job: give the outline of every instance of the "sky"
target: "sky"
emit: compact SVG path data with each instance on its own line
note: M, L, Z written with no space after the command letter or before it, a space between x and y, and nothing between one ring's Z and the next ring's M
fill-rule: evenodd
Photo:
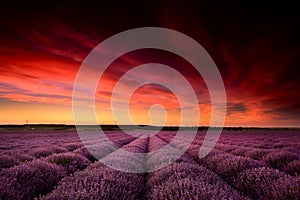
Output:
M290 2L281 3L257 4L245 1L230 3L223 1L216 3L212 1L191 1L187 2L173 1L156 2L132 1L128 2L114 1L107 3L60 3L53 1L37 3L28 1L19 3L13 1L0 6L0 124L49 123L59 123L74 124L72 110L72 91L77 72L86 56L100 43L109 37L126 30L142 27L164 27L184 33L194 39L205 48L218 67L225 85L227 104L226 126L300 127L300 81L299 77L300 57L300 16L296 5ZM209 125L211 114L211 104L207 88L200 74L196 72L192 65L179 56L166 51L154 49L140 49L123 55L112 63L98 83L95 108L100 124L113 124L117 121L113 118L111 102L112 92L117 82L129 70L146 63L159 63L169 66L178 71L189 81L198 99L198 104L181 107L176 95L182 95L188 103L189 98L185 88L169 74L150 69L142 73L131 74L127 81L120 85L120 92L116 96L118 105L122 105L122 99L135 82L144 81L145 77L157 84L148 84L136 89L130 99L130 115L136 124L149 124L165 116L166 125L180 125L180 110L194 111L197 105L200 111L199 125ZM164 79L171 80L180 93L176 94L169 89L158 84ZM166 110L164 112L160 106L152 106L159 104Z

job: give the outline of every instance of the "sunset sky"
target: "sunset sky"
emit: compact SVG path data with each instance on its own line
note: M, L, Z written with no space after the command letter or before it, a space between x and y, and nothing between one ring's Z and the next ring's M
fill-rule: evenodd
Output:
M26 1L19 3L1 3L0 12L0 124L48 123L60 123L73 124L72 107L72 91L76 74L83 60L93 48L107 38L125 30L141 27L164 27L179 31L193 38L206 49L216 64L223 78L227 96L227 109L226 126L259 126L300 127L300 80L299 76L300 58L300 15L296 5L287 4L251 5L247 3L208 3L196 3L197 1L178 3L172 1L154 2L133 1L129 3L112 2L111 4L75 3L30 3ZM151 63L161 63L180 71L191 84L198 98L201 114L200 125L208 125L210 120L210 102L208 90L201 77L186 60L169 52L151 49L143 49L128 53L118 58L109 68L99 82L96 97L96 109L100 124L115 124L110 108L111 92L118 80L130 69L142 64ZM158 84L148 84L135 91L130 102L130 110L133 120L138 124L150 124L148 110L154 104L161 104L166 109L167 125L179 125L180 106L174 93ZM149 79L158 82L162 79L171 79L170 75L152 70L148 70ZM128 83L120 86L125 94L132 81L141 81L141 76L137 73ZM173 81L181 91L179 95L186 95L185 88L180 88L181 82ZM154 110L153 114L160 116L162 110ZM192 106L181 109L194 109Z

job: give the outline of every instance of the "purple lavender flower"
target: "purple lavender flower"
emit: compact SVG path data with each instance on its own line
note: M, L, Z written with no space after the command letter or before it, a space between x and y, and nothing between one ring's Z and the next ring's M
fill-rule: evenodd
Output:
M149 174L147 185L147 195L148 199L250 199L246 196L244 196L223 181L215 174L211 171L205 168L198 165L194 162L189 163L174 163L165 168L155 172Z
M295 160L289 163L288 164L285 168L284 171L292 175L299 176L300 174L300 160Z
M73 173L77 171L78 170L82 170L86 168L90 163L89 160L82 156L82 155L69 152L68 153L56 154L54 154L46 158L46 159L48 162L62 166L68 175Z
M57 188L50 193L41 199L75 199L73 200L89 199L142 199L144 189L144 178L143 174L135 174L117 171L111 169L107 167L103 167L97 168L89 169L75 173L74 175L68 177L61 182Z
M204 165L208 167L210 169L214 171L218 174L223 178L230 182L231 182L238 173L248 169L259 167L265 165L262 163L245 157L237 156L231 154L225 153L221 153L219 154L213 155L211 156L209 155L205 158L203 160Z
M16 165L20 163L19 162L17 159L12 156L8 155L0 155L0 169L4 168L8 168Z
M282 170L286 167L288 163L294 160L298 160L299 158L297 154L285 151L280 151L276 150L269 153L268 155L264 156L262 160L266 163L271 167L281 170Z
M240 173L237 177L235 181L237 188L256 199L298 199L300 196L300 181L299 177L293 177L286 174L275 169L263 167L257 168L247 170Z
M64 170L60 167L56 165L48 163L43 161L36 160L31 162L26 163L7 169L2 170L0 173L0 199L32 199L39 196L40 194L44 194L52 190L57 183L65 176Z
M33 150L33 153L32 153L35 158L37 158L46 157L55 153L62 153L68 151L64 148L63 148L51 145L47 145L49 146L42 146L37 148Z

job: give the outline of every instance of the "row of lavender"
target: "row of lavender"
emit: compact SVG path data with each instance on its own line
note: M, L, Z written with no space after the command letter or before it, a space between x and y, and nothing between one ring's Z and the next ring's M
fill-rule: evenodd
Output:
M225 182L216 174L210 170L200 165L196 162L188 154L183 154L177 161L166 167L149 174L147 184L147 198L150 199L248 199L248 197L239 192ZM149 150L161 148L167 144L166 142L158 137L149 140ZM156 160L159 157L169 157L165 155L172 154L172 152L166 152L162 153L160 151L158 156L154 150L152 155L151 153L147 162L153 163L152 159Z
M225 199L250 199L243 195L225 182L216 174L206 168L201 166L185 153L181 158L174 163L166 167L148 174L136 173L128 173L114 170L98 162L91 165L86 169L64 179L55 190L41 199L61 199L65 198L70 199ZM141 138L137 139L122 148L131 152L140 153L150 152L150 154L139 154L139 156L129 154L123 155L117 151L103 158L102 162L110 162L118 165L120 159L122 160L122 164L130 169L135 168L144 168L144 170L156 166L164 165L164 161L168 162L173 152L162 152L157 150L165 146L166 142L155 136L149 139Z
M150 173L147 179L146 196L150 199L204 199L208 198L219 199L248 199L248 197L243 195L230 186L213 172L197 164L190 156L184 155L177 162L167 167L155 172ZM65 197L76 199L101 199L105 198L132 199L139 199L144 192L143 183L144 180L142 175L119 172L103 166L102 164L97 163L92 165L84 172L80 172L73 177L67 179L55 190L50 194L45 197L45 199L59 199ZM162 165L162 158L166 158L166 161L173 152L166 152L157 154L156 150L166 145L164 141L157 137L152 137L149 142L148 151L152 153L146 158L141 156L139 160L135 157L118 157L110 156L109 158L113 162L122 158L123 163L129 167L134 167L138 168L148 166L157 165ZM128 150L141 153L146 152L146 147L147 143L145 139L139 139L125 146ZM124 185L132 187L120 190ZM129 194L128 191L134 191ZM160 158L160 162L156 161ZM140 187L136 187L137 183ZM140 188L137 192L136 188ZM88 180L84 182L82 180Z
M272 149L267 144L267 148L262 148L252 147L249 145L257 146L258 142L254 140L263 138L263 141L276 140L274 137L274 132L270 137L264 133L263 135L257 133L251 137L245 133L237 133L235 134L225 134L216 147L209 155L202 159L198 159L198 150L203 140L203 136L197 135L197 138L187 151L201 166L204 166L218 174L222 179L227 181L227 183L245 194L250 196L255 199L298 199L300 196L300 182L299 171L300 167L299 162L299 144L293 140L281 136L281 143L290 144L286 147ZM158 136L168 143L170 143L170 138L166 132L162 132ZM172 144L177 148L181 148L186 139L182 138L178 143ZM232 144L228 145L221 143L229 139ZM294 132L293 137L297 136L298 142L300 136L298 133ZM262 142L258 146L263 147ZM231 138L226 138L227 136Z
M18 147L25 154L33 157L33 161L18 161L22 164L2 170L0 176L0 199L31 199L39 196L43 199L248 199L252 198L257 199L297 199L300 195L300 180L297 172L288 175L284 170L292 163L297 163L299 159L299 149L294 139L299 139L299 135L291 134L288 139L282 136L278 142L289 142L289 146L278 148L268 146L264 149L262 143L268 141L264 135L257 134L247 138L237 133L233 133L223 136L215 149L204 159L198 159L197 152L203 140L203 134L199 133L187 153L170 165L163 167L175 160L174 155L175 151L183 148L186 144L185 138L181 138L177 143L169 143L174 145L162 152L158 150L166 146L173 138L174 132L163 132L149 139L141 138L135 139L117 132L109 137L120 147L128 152L141 153L151 152L147 155L143 154L132 155L123 151L116 151L104 145L99 145L102 141L92 137L85 145L95 146L95 153L101 156L101 161L120 169L137 169L145 171L157 168L163 169L146 174L137 174L118 171L110 168L98 162L89 164L95 160L76 137L52 137L42 149L36 142L32 147L28 141L25 146L20 145L15 148L1 150L9 156L14 156L18 155L8 152L17 152ZM266 160L266 156L270 157L275 150L279 152L290 152L294 157L281 166L280 170L274 169ZM248 155L253 150L271 151L257 159ZM37 150L54 149L51 154L36 154ZM260 147L251 147L251 140L253 145L258 145L257 138L262 141ZM64 152L56 152L55 149L64 149ZM276 143L274 137L268 138ZM292 136L293 140L288 140Z
M48 133L33 134L25 133L28 138L18 141L18 145L12 146L13 145L8 146L12 149L6 148L1 150L2 152L0 159L2 169L0 172L0 199L32 199L49 192L64 178L76 172L84 169L89 166L91 162L95 161L94 157L84 148L78 137L75 133L58 132ZM118 132L111 132L110 136L118 145L122 146L127 144L134 140L134 138L125 134L123 135ZM106 141L93 138L90 138L90 144L98 144L98 150L104 156L111 153L113 150L104 145L99 145L100 144ZM7 133L12 135L1 134L2 137L10 138L4 141L11 144L14 138L24 137L21 132L19 135L15 133ZM26 160L19 159L20 155L30 159ZM31 144L30 140L36 141ZM8 160L9 163L5 165Z
M209 198L218 198L245 199L248 197L243 196L237 191L228 185L215 174L209 170L198 165L191 157L184 155L175 163L158 171L150 173L147 179L145 174L135 174L117 171L109 168L98 162L89 166L87 169L77 172L73 175L66 177L65 174L53 173L62 170L41 162L37 163L35 167L32 162L26 166L31 169L35 169L35 175L39 174L43 171L49 169L48 173L51 173L55 180L65 177L55 190L41 198L48 199L61 199L65 198L70 199L140 199L144 198L155 199L171 199L186 198L190 199ZM132 152L140 153L151 152L149 156L133 157L126 156L126 157L114 152L103 158L103 160L119 163L118 161L122 159L122 164L131 168L147 168L163 164L164 159L167 163L173 154L173 149L169 152L158 152L157 150L166 145L166 143L157 137L152 137L149 142L145 139L137 139L122 148ZM24 183L22 184L27 186L27 190L23 192L23 196L17 196L6 188L7 193L5 198L32 198L29 193L33 191L40 194L46 193L49 188L45 188L46 184L51 187L56 184L51 182L51 177L47 177L47 182L43 176L39 176L35 181L30 181L31 186L39 185L39 191ZM46 158L48 159L59 156L59 154L55 154ZM9 185L13 189L12 184ZM15 196L8 196L12 194Z
M123 151L119 150L111 153L100 160L103 162L96 162L90 165L87 169L78 172L71 176L67 177L50 193L41 199L72 199L76 200L83 199L143 199L146 188L145 189L146 174L140 173L131 173L115 170L101 163L104 162L109 163L116 167L120 164L121 159L122 169L143 168L145 167L146 157L142 154L138 156L134 156L128 153L124 155ZM125 150L129 152L142 153L147 152L148 140L147 138L139 138L122 147L122 150Z

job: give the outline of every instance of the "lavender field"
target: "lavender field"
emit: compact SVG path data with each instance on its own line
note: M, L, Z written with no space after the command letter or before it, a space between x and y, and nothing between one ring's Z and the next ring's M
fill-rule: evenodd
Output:
M159 170L148 173L130 173L114 170L104 165L92 156L83 145L76 132L64 130L58 131L46 130L2 131L0 133L0 169L0 199L120 199L300 199L300 132L296 130L262 130L224 131L214 149L203 159L198 159L198 150L203 141L206 132L199 131L193 142L185 154L171 164ZM149 138L136 138L125 134L119 131L110 131L106 133L109 139L117 146L130 152L143 153L140 157L121 156L107 156L115 154L115 150L104 145L105 141L91 138L88 145L100 144L96 150L103 161L114 163L118 159L122 159L123 166L138 168L163 165L160 158L171 159L172 152L157 153L156 150L170 143L176 132L168 131L162 131L156 135ZM184 136L180 141L172 144L174 149L180 149L185 142Z

